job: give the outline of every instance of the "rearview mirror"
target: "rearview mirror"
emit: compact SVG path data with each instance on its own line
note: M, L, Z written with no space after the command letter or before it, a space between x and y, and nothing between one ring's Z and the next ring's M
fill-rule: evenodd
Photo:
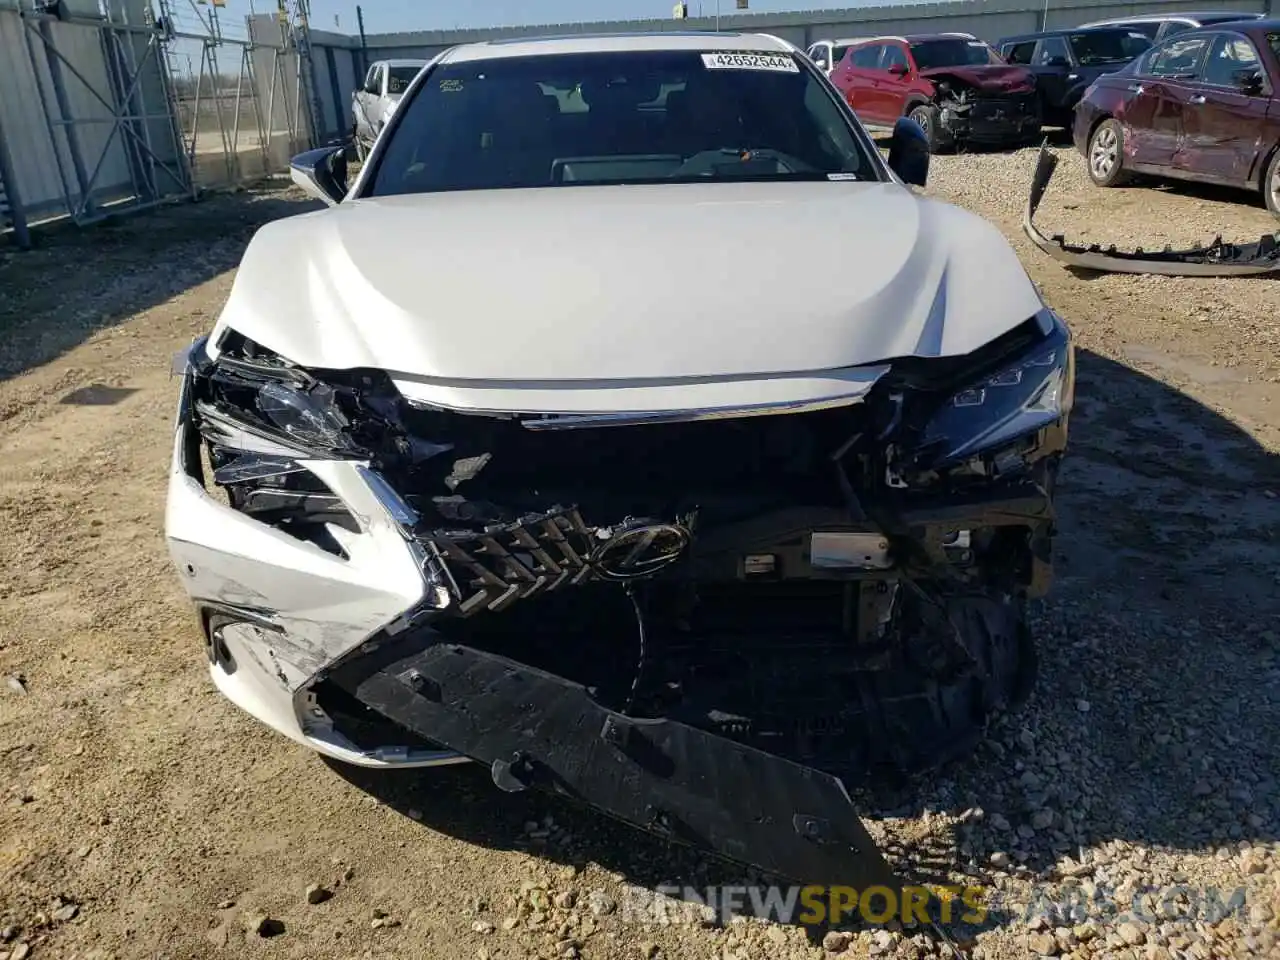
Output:
M908 65L900 63L896 63L889 66L887 69L890 74L897 76L905 76L908 72Z
M927 135L919 123L905 116L896 120L889 148L888 166L905 183L922 187L926 185L930 163L930 149Z
M291 179L309 195L331 206L340 203L347 191L347 162L345 146L328 146L307 151L292 158L290 165Z

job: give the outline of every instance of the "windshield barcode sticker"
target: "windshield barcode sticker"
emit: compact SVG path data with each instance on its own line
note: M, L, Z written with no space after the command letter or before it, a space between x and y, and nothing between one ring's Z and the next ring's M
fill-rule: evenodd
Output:
M785 54L773 54L753 52L728 52L702 53L702 60L706 69L739 69L794 73L798 73L799 69L793 58Z

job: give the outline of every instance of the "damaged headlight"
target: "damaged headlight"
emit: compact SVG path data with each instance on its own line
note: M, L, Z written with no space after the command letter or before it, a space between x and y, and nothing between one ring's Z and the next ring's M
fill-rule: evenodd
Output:
M1063 418L1071 410L1074 394L1074 349L1068 329L1057 316L1046 310L1037 320L1047 335L996 371L952 393L927 422L915 458L918 466L937 469L1014 445Z
M273 455L296 455L311 458L367 459L371 452L353 438L351 420L342 409L334 389L286 361L239 338L229 338L217 360L204 359L196 365L195 411L206 439L233 449Z
M361 370L307 370L235 333L227 331L220 340L216 359L201 348L193 349L187 358L191 421L205 445L214 483L225 490L232 507L340 555L342 547L324 529L331 525L358 532L360 527L337 495L305 463L309 461L338 459L367 462L376 469L412 466L452 448L447 444L434 444L408 435L400 418L401 398L384 372Z

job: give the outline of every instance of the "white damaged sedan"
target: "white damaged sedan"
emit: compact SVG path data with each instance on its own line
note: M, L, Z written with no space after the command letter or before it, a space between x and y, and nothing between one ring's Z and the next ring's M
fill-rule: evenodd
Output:
M1024 604L1050 584L1054 487L1074 391L1073 344L994 225L918 193L930 163L920 128L901 120L886 161L826 78L792 45L765 35L663 33L483 43L448 50L419 73L352 185L341 148L296 157L293 175L328 207L268 224L252 238L217 326L185 355L165 525L174 564L200 615L212 679L228 698L274 729L332 758L368 766L417 766L473 760L488 767L498 788L556 790L644 828L807 882L884 883L888 871L852 808L844 785L887 767L910 774L966 752L992 716L1024 698L1035 670Z

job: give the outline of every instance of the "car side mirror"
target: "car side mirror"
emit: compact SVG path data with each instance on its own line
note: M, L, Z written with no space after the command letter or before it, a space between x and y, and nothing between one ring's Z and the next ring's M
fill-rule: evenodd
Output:
M1069 60L1066 57L1058 56L1050 57L1045 61L1045 66L1056 67L1066 67L1070 66Z
M896 121L891 138L888 161L889 168L905 183L922 187L926 185L930 164L930 150L928 137L921 125L907 116Z
M345 146L328 146L307 151L292 158L290 165L292 181L303 189L307 194L332 206L341 202L347 191L347 162Z
M906 64L896 63L886 68L891 75L898 76L904 76L908 73L909 69Z

